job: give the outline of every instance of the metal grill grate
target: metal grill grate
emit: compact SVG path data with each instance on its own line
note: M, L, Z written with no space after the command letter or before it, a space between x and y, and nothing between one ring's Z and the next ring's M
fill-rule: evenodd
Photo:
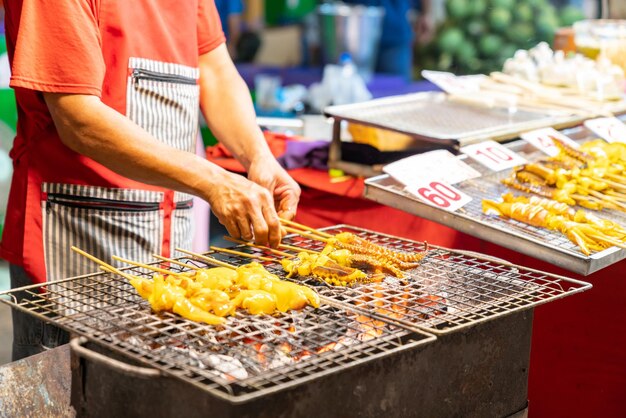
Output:
M412 330L424 330L437 334L447 333L520 310L525 309L591 288L590 284L501 262L494 261L466 253L433 247L418 268L411 271L406 279L387 278L381 283L360 284L353 287L335 287L321 284L317 279L307 278L304 283L316 287L321 296L344 305L405 326ZM333 234L343 231L352 232L375 243L397 250L412 252L423 251L423 244L408 240L346 226L339 226L324 230ZM283 241L298 247L320 251L325 243L298 236L293 236ZM236 264L247 263L249 259L223 254L214 254L215 257ZM278 274L283 274L279 265L269 263L267 267ZM238 250L256 253L260 250L243 247Z
M84 336L97 343L146 365L151 366L231 402L242 402L377 358L433 341L436 337L420 332L410 332L354 310L326 304L317 309L309 307L301 311L271 316L256 316L239 313L229 318L224 326L214 327L190 321L170 313L154 314L147 303L126 280L114 275L101 273L53 282L44 286L36 285L0 293L0 301L54 323L71 332ZM149 277L150 273L138 268L129 268L128 273ZM181 271L187 269L170 267L172 270ZM196 263L187 259L180 259L187 263Z

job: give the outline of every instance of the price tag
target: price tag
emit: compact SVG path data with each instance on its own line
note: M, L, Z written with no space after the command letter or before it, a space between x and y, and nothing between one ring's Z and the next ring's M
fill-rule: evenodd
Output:
M613 117L601 118L591 119L584 122L585 126L592 131L608 142L626 142L626 125L618 119Z
M452 73L428 70L423 70L421 73L424 78L435 84L447 93L452 94L460 94L475 93L480 91L480 84L489 77L482 75L458 76Z
M493 171L499 171L527 163L525 159L519 155L498 143L494 141L485 141L480 143L467 146L459 150Z
M440 181L423 180L423 181L412 186L407 187L404 189L425 203L450 212L456 211L471 201L471 197L450 185L444 182Z
M553 138L559 139L561 141L574 148L578 148L580 145L570 138L556 130L552 128L545 128L527 132L522 134L521 138L545 153L550 156L555 156L559 154L559 148L554 144Z
M383 167L383 171L391 176L398 181L406 186L412 186L418 183L424 178L432 180L439 180L451 184L455 184L473 178L480 177L480 173L462 161L447 150L437 150L429 152L411 156L387 165Z

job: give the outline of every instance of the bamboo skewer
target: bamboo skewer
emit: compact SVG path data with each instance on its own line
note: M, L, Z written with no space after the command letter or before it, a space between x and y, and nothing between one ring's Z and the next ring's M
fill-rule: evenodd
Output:
M129 280L135 279L133 276L123 272L111 265L86 252L75 246L71 246L71 250L85 257L99 265L108 272L117 274Z
M287 226L283 226L284 229L289 232L295 233L304 237L320 241L327 243L330 241L326 238L314 235L304 231L293 228Z
M161 261L167 262L189 268L195 270L201 270L201 267L200 267L190 264L182 262L155 254L151 255L157 259Z
M113 267L113 268L106 267L105 265L100 265L99 268L105 272L113 274L117 274L120 275L126 279L130 281L135 279L136 278L131 275L127 274Z
M238 255L239 256L253 259L257 259L257 257L253 254L235 251L232 251L227 249L216 247L211 247L214 251L219 252L224 252L230 254ZM266 259L272 262L276 262L279 260L271 259Z
M162 274L178 276L184 275L182 273L173 271L155 266L142 263L131 260L125 259L119 256L113 255L112 258L118 261L157 272Z
M331 238L332 236L333 235L327 233L299 223L287 220L281 218L280 221L282 223L289 226L298 228L302 230L308 231L326 238Z
M295 257L294 255L265 246L259 245L253 243L232 238L228 236L224 236L224 239L231 242L248 246L252 248L256 248L271 252L271 253L285 257Z
M232 265L210 257L179 248L174 249L180 252L191 256L211 264L235 270L238 268Z
M217 252L220 252L234 255L247 257L264 261L272 262L276 262L278 260L267 257L262 256L255 254L251 254L234 250L219 247L211 246L210 245L210 249Z
M284 244L280 244L279 247L282 248L287 249L298 252L304 252L312 254L317 254L320 252L312 250L311 249L301 248L295 246Z

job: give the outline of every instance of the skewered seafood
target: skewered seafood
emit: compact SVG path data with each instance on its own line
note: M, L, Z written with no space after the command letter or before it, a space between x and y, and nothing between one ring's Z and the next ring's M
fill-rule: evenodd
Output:
M623 145L605 144L593 141L589 144L584 144L578 150L553 137L555 143L561 152L555 157L546 159L533 163L529 163L515 169L510 177L502 181L505 185L525 192L532 193L572 205L577 204L592 210L610 209L626 211L626 178L624 171L626 161L621 158L626 156Z
M426 256L426 251L415 253L407 253L393 250L373 243L352 233L346 232L342 232L328 239L328 244L337 249L346 249L355 254L362 254L375 257L382 260L383 259L393 263L418 263ZM415 268L413 267L406 268Z
M577 245L585 255L590 255L591 251L600 251L611 246L626 248L626 230L609 221L600 219L583 211L577 211L569 210L557 203L552 203L544 199L538 199L532 200L525 197L515 197L505 194L503 203L490 200L483 200L483 211L487 213L495 212L499 216L511 218L531 225L561 232Z
M308 305L318 308L320 301L316 292L304 286L282 280L270 273L257 263L250 263L233 270L223 267L201 269L187 273L155 274L152 280L139 277L134 277L130 280L131 284L143 298L147 299L155 312L170 311L192 320L214 325L224 323L224 316L232 315L240 308L247 310L251 314L272 314L278 311L299 310Z
M395 265L385 260L381 260L365 254L354 254L346 249L335 250L329 243L320 254L326 255L339 264L343 266L350 267L377 274L382 274L391 275L400 278L404 277L403 271ZM410 267L406 269L418 267L419 263L401 263L404 265L410 265Z
M305 237L321 241L326 243L321 255L325 256L338 264L347 268L354 268L370 272L378 275L382 274L394 276L398 278L404 278L404 271L419 267L421 260L425 257L427 250L416 253L409 253L393 250L373 243L352 233L344 232L333 235L290 221L281 220L282 224L294 226L300 229L284 226L287 231L296 233ZM283 267L291 268L290 261L283 261ZM327 262L326 259L321 259L323 264ZM304 255L305 258L310 256Z
M368 276L363 271L353 268L341 265L336 262L326 255L322 254L313 254L302 252L294 258L286 258L281 260L281 264L284 270L288 273L288 278L296 274L302 276L314 276L330 284L341 286L345 286L360 281L367 280Z

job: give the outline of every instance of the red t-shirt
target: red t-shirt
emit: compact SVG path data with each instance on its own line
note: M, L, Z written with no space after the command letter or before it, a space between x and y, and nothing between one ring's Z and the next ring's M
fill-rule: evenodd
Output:
M7 211L4 234L0 243L0 256L17 265L27 264L24 259L42 257L41 230L41 186L43 182L81 184L106 187L125 187L149 190L163 190L129 180L116 174L97 163L72 151L61 143L41 92L74 93L99 96L103 102L122 114L126 114L126 95L129 72L129 58L136 57L162 63L174 63L197 68L199 55L209 52L225 41L214 2L209 0L15 0L6 4L5 17L8 52L12 70L11 85L15 90L19 117L16 136L11 154L14 164L14 173Z

